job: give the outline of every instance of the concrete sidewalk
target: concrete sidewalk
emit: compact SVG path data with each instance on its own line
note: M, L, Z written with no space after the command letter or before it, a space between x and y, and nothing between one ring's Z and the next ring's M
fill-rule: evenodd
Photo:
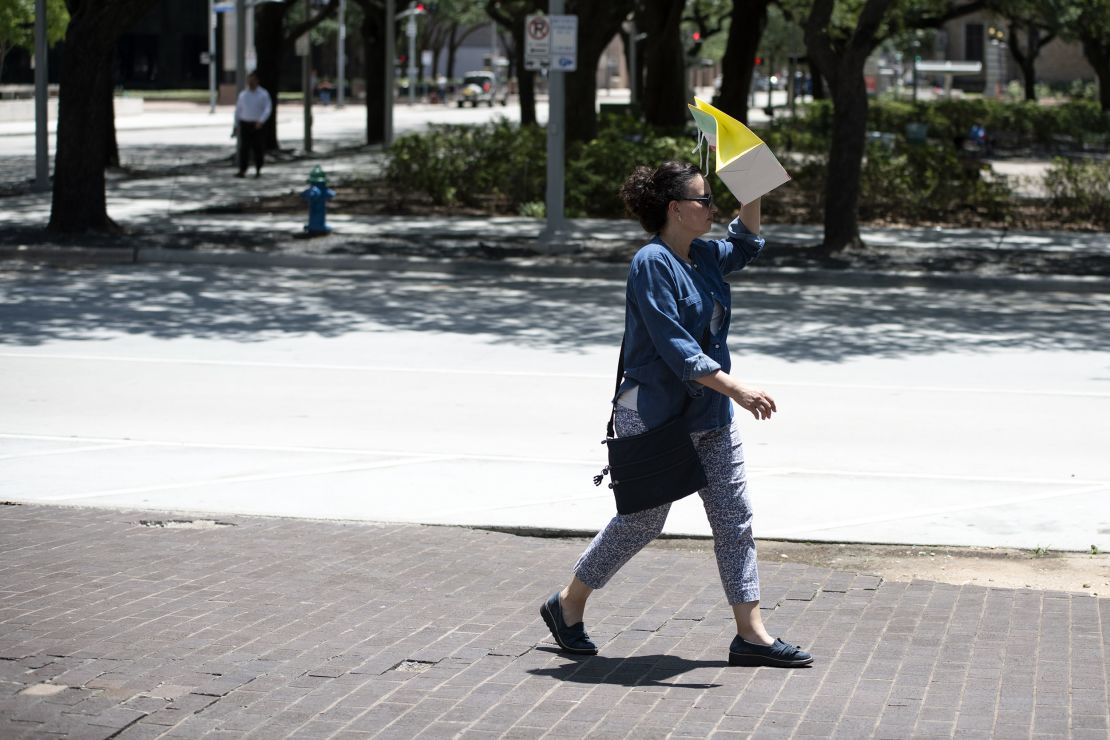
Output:
M540 219L518 217L370 216L345 213L338 202L330 208L329 222L335 233L321 239L302 239L307 210L299 197L310 169L319 163L342 195L346 182L379 178L385 159L381 149L349 146L267 163L262 179L235 180L233 167L199 163L194 157L181 167L181 152L166 146L149 162L151 177L112 176L107 185L108 214L132 233L122 245L117 238L52 238L41 233L50 216L51 193L25 193L0 199L0 256L50 262L189 262L356 269L419 267L421 262L472 258L517 267L581 265L585 261L606 275L615 274L627 264L626 252L647 238L632 219L572 219L557 247L562 259L538 254L537 238L546 224ZM937 256L927 270L959 276L967 271L966 263L940 264L963 250L1051 255L1055 272L1082 277L1085 268L1072 269L1069 261L1102 260L1110 256L1106 233L960 228L876 228L862 228L861 236L871 248ZM822 226L777 224L771 219L763 230L772 246L809 246L821 242ZM143 116L149 125L177 125L187 115L170 110ZM291 204L271 214L252 205L264 200ZM190 115L203 125L220 118L194 113ZM831 272L875 273L876 269L854 267ZM355 114L350 108L328 114L346 120ZM904 268L880 266L882 272L905 272ZM1005 267L985 271L1005 276Z
M5 505L0 510L0 732L3 738L382 737L898 737L1107 737L1109 601L1073 594L882 580L877 577L781 562L761 563L764 617L772 632L799 642L817 657L811 669L729 668L724 658L734 629L710 552L653 545L639 555L591 603L588 625L603 649L598 657L570 657L556 652L536 611L541 600L565 579L585 541L535 539L455 528L238 518L203 521L167 514Z

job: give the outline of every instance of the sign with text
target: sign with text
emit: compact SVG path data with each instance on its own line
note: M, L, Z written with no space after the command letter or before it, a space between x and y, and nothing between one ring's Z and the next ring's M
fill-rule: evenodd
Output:
M550 15L551 24L550 65L551 69L561 71L575 71L577 67L577 36L578 20L576 15Z
M554 71L574 71L577 67L577 15L530 15L525 18L525 68L530 70L550 69Z
M525 19L525 70L538 70L545 69L550 61L551 28L548 16L538 15L528 15Z

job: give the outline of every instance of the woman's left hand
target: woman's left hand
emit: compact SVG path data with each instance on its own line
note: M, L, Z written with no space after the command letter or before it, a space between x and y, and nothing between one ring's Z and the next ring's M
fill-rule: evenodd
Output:
M743 385L721 370L717 370L707 375L695 379L697 382L730 398L753 415L758 420L770 419L772 414L777 411L777 407L772 397L765 392Z
M741 407L747 410L758 420L770 419L772 414L778 410L772 397L763 391L742 386L731 396Z

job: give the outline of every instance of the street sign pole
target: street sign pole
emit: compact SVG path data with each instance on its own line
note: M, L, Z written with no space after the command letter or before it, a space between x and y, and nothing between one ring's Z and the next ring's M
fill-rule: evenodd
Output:
M216 67L216 58L217 50L216 45L217 17L214 10L214 0L208 0L208 49L209 59L208 68L209 90L210 114L214 114L217 100Z
M638 47L638 31L635 20L634 14L630 22L629 38L629 50L628 59L630 87L630 105L634 111L638 110L640 86L637 75L638 65L637 57Z
M339 17L338 32L337 55L337 82L338 84L336 104L336 108L343 108L345 104L345 52L346 30L345 20L346 0L340 0L338 9Z
M406 25L406 32L408 39L408 64L407 68L409 105L413 105L415 101L416 70L415 63L415 44L417 32L417 28L415 14L415 2L409 2L409 13Z
M564 210L565 176L565 74L552 68L549 72L549 113L547 126L546 211L547 222L539 240L540 245L549 249L555 248L565 229ZM550 0L549 4L553 11L560 10L561 0Z
M34 59L35 63L34 77L35 83L35 139L36 161L35 190L40 191L49 190L48 109L48 71L46 30L47 24L46 0L36 0L35 9L34 43L35 47Z
M577 17L563 15L564 0L549 0L550 17L549 100L549 111L547 127L547 144L546 225L538 240L539 246L549 252L562 251L565 247L566 226L564 213L565 195L565 142L566 72L576 70L577 44Z
M306 32L302 38L304 42L302 61L303 113L303 127L304 131L303 150L308 153L312 152L312 97L313 93L311 75L311 43L310 32ZM304 6L305 18L311 18L311 0L304 0Z
M384 92L384 108L383 147L389 147L393 139L393 108L395 85L396 44L395 31L395 0L385 0L385 60L384 69L385 79L382 88Z
M246 30L247 23L246 0L236 0L235 5L236 37L236 93L241 92L246 86Z

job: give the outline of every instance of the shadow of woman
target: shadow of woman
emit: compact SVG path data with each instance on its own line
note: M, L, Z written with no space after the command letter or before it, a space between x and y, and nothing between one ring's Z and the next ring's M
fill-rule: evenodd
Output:
M564 654L552 647L535 648L545 652L558 653L568 661L558 667L531 669L527 672L533 675L550 677L558 680L589 684L612 684L624 686L656 686L672 688L708 689L718 687L722 684L702 682L678 683L667 680L694 670L699 669L728 667L727 661L693 661L670 655L654 654L621 658L601 656L579 656Z

